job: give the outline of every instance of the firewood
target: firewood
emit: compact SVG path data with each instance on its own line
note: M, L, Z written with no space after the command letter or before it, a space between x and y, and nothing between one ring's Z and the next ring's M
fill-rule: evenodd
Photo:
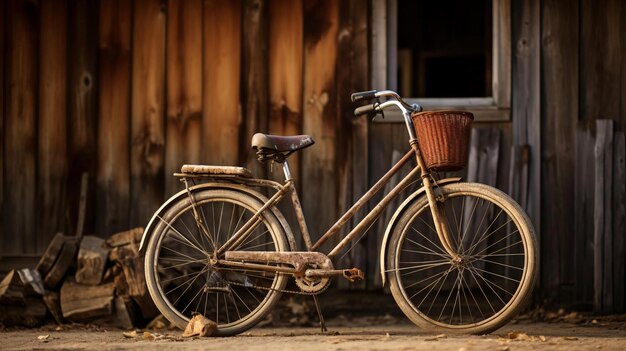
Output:
M26 297L23 305L21 304L0 305L0 322L5 326L17 326L36 327L42 323L46 314L46 307L40 298L32 298Z
M124 276L124 280L117 280L118 288L123 291L137 303L144 319L149 319L153 318L158 314L158 310L155 306L149 294L144 276L144 257L140 255L129 245L114 248L111 250L110 259L114 261L122 267Z
M35 269L40 273L41 277L45 277L49 272L57 259L61 251L65 238L62 233L57 233L53 238L47 248Z
M67 237L64 241L61 251L56 261L47 275L44 280L44 286L48 289L55 290L63 279L74 261L77 251L77 246L76 239L72 237Z
M113 311L113 304L115 285L111 283L96 286L84 285L76 283L70 280L66 280L61 289L60 294L61 309L64 318L74 321L83 321L99 317L104 317L112 315Z
M23 284L19 276L15 270L11 270L2 280L0 283L0 304L5 305L21 304L22 305L25 303L24 290Z
M44 290L43 281L39 272L35 269L25 268L17 271L18 274L24 286L24 294L30 296L40 296L44 294Z
M46 291L43 296L43 300L48 310L58 324L62 324L64 321L60 303L60 297L58 292L52 291Z
M130 297L118 296L115 300L115 308L117 320L121 327L127 329L131 329L135 326L137 321L136 316L136 309L133 301Z
M75 278L77 283L89 285L97 285L101 283L106 266L109 250L106 246L104 239L93 236L84 236L81 241L80 248L78 253L77 268Z
M117 247L127 245L136 245L138 249L138 244L140 241L143 234L144 228L138 227L139 228L134 228L127 231L122 232L111 235L105 242L111 247Z

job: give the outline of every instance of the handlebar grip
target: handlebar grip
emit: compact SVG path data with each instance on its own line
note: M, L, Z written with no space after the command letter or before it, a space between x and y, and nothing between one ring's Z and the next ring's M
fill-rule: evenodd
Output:
M364 114L370 115L374 115L378 112L375 109L377 104L371 104L373 105L368 104L368 105L361 106L355 109L354 111L354 115L357 116L366 115Z
M367 100L374 99L376 96L376 90L371 90L369 91L357 92L352 94L351 97L352 102L357 102L363 100Z

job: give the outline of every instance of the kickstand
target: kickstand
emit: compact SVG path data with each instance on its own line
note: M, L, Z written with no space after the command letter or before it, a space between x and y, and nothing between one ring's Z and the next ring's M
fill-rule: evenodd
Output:
M320 305L318 300L317 295L313 295L314 300L317 311L319 318L321 330L321 332L326 332L328 331L326 327L324 319L322 313Z

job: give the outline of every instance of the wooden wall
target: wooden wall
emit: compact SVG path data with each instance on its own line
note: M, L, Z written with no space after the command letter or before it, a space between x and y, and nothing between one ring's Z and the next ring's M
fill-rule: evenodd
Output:
M266 175L266 167L258 164L249 143L253 132L313 134L317 145L293 157L291 165L300 189L321 189L325 191L302 191L302 201L315 237L333 222L353 187L347 178L352 172L352 133L350 91L367 89L367 6L360 1L174 0L3 0L0 4L1 90L2 163L0 201L2 212L0 254L15 256L40 254L56 231L73 234L76 230L82 174L90 174L85 232L104 236L133 226L145 226L156 207L182 186L170 175L186 163L250 166L261 177Z
M19 255L39 254L56 231L75 233L82 175L89 173L89 190L85 232L105 236L128 227L144 225L161 202L181 186L170 175L185 162L248 166L260 177L270 171L257 163L248 142L255 131L283 134L312 133L317 145L292 157L292 166L312 233L315 238L390 166L394 151L407 150L404 125L375 124L353 119L349 92L370 88L371 12L376 3L362 1L316 0L106 0L5 0L0 3L0 91L0 131L2 150L0 157L0 254ZM534 221L541 245L541 296L565 304L591 305L594 295L594 150L597 119L612 119L617 132L626 130L626 21L626 5L619 0L512 0L512 120L478 125L502 130L496 186L515 195ZM361 241L342 259L367 271L369 287L376 287L376 263L380 232ZM528 181L527 191L518 192L519 181ZM518 160L527 162L528 168L516 168ZM524 174L510 175L510 169Z

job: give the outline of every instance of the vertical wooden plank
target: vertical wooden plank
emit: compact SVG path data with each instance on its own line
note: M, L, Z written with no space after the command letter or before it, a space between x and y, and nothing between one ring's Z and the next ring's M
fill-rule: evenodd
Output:
M182 164L196 164L200 162L202 126L202 0L183 1L169 0L168 5L167 32L167 74L166 78L167 110L165 157L165 174L166 196L170 196L182 188L179 180L171 175L175 172L179 172Z
M36 249L35 216L35 206L37 137L36 130L38 79L37 74L39 6L38 2L22 0L12 0L7 3L7 18L6 99L4 166L5 172L5 206L12 210L3 212L4 218L4 251L12 254L35 253Z
M581 42L580 53L580 73L581 93L580 97L581 119L586 120L592 125L596 119L609 117L614 118L619 117L621 103L624 94L621 89L620 73L623 71L621 57L624 51L623 46L623 38L621 34L623 18L623 8L626 7L621 0L582 0L580 11L581 16L580 23Z
M230 165L238 163L239 144L241 120L240 109L240 70L241 48L241 1L230 1L226 3L216 0L205 0L203 12L204 16L203 71L203 153L202 158L205 162L223 165Z
M477 182L490 185L495 187L497 183L498 167L500 143L500 130L496 128L472 128L470 143L470 150L468 159L467 174L467 181L472 182Z
M5 73L4 75L6 50L5 43L5 33L6 19L5 15L6 1L2 1L0 4L0 50L3 54L0 57L0 146L2 150L0 150L0 255L4 250L4 237L5 233L4 220L4 165L5 135L4 131L5 109Z
M165 61L165 3L161 0L137 0L134 5L133 14L132 64L131 123L131 196L130 223L131 227L142 226L146 224L152 214L163 200L164 134L164 93Z
M304 37L303 4L301 0L294 1L269 1L269 37L268 41L269 107L268 125L270 134L285 135L297 135L302 134L303 122L302 112L303 82L303 41ZM292 175L296 181L296 189L303 200L306 192L301 185L301 153L298 152L289 157L289 163ZM290 202L284 201L278 205L294 228L298 228L296 217ZM281 167L273 167L271 178L280 180L284 178ZM299 248L304 249L301 238L296 235L296 241ZM311 226L311 218L306 225ZM305 209L307 202L302 202ZM315 134L313 138L317 141Z
M130 162L130 148L129 144L130 128L130 108L131 20L132 4L124 0L100 1L99 40L99 87L98 96L99 100L98 121L98 163L96 197L97 204L96 233L106 236L129 228Z
M590 306L594 299L594 268L592 264L594 251L593 242L594 234L594 188L595 184L594 157L594 140L589 129L581 128L576 131L575 148L575 182L574 209L575 213L574 220L575 258L574 267L577 277L575 281L575 301Z
M354 106L349 97L351 92L366 90L368 85L367 48L367 7L357 1L341 1L339 5L339 22L338 53L336 71L336 80L337 126L338 130L336 163L337 177L341 180L338 186L338 212L343 213L367 190L367 120L363 118L356 119L353 115ZM364 288L374 281L375 266L372 262L377 261L376 236L372 233L360 239L355 239L351 245L355 245L347 256L337 264L343 267L360 267L367 275L367 279L356 284L351 284L346 281L337 281L339 288ZM344 229L344 233L348 233L367 211L367 207L358 212Z
M319 237L326 229L330 227L337 215L337 184L335 176L335 170L337 126L335 104L336 88L334 82L335 69L337 54L337 43L339 6L338 2L330 0L314 1L305 1L305 12L304 16L305 30L304 46L305 50L304 59L304 133L312 135L316 141L316 145L302 152L303 167L302 171L303 207L310 227L313 240Z
M542 27L542 60L541 64L542 80L542 97L546 102L541 105L542 152L541 156L543 189L542 208L550 209L550 214L542 219L542 232L551 233L543 238L541 255L544 259L542 282L545 291L560 295L561 301L571 301L572 295L564 296L563 292L574 284L575 276L573 268L575 245L572 235L575 231L572 219L575 212L575 160L574 156L576 129L578 113L578 74L579 30L578 25L579 9L577 5L565 0L545 0L543 4Z
M39 218L37 232L37 248L41 253L46 248L52 236L59 232L64 232L65 206L67 165L66 154L66 124L67 108L66 104L67 90L67 64L66 60L67 48L66 36L67 20L67 0L62 0L56 1L45 1L41 3L39 58L39 110L38 181L37 212Z
M612 168L613 120L596 120L596 141L594 150L595 160L595 185L594 208L594 308L597 312L608 313L612 310L612 263L612 210L611 206Z
M540 6L540 0L514 1L511 12L518 15L513 18L512 27L513 41L515 49L512 69L513 77L513 83L512 90L514 94L512 104L513 145L529 144L529 184L528 203L525 208L533 224L538 238L539 250L541 250L542 237L541 232L541 146L540 75L540 48L541 43L540 32L541 25ZM541 270L541 259L539 265Z
M302 133L303 64L303 6L301 0L290 1L273 1L269 3L269 96L270 100L269 121L269 130L271 134L286 135L297 135ZM300 154L296 153L290 157L289 162L295 180L300 180ZM279 167L275 167L274 176L282 180L282 171Z
M347 40L350 44L350 59L349 63L350 75L350 86L348 90L338 89L338 93L345 99L351 92L368 90L370 85L369 68L369 44L368 7L359 0L349 0L349 11L351 36ZM352 199L351 203L355 203L369 188L369 170L368 129L369 121L365 118L354 119L353 114L354 104L350 101L346 101L347 107L345 111L344 120L351 119L351 146L350 157L351 177L348 184L352 186ZM368 261L366 267L360 267L366 271L366 284L372 288L378 288L382 286L379 269L378 260L383 232L374 233L370 232L365 239L367 246L367 253ZM353 226L365 216L369 209L368 205L352 219Z
M85 232L93 232L95 209L94 205L97 152L96 132L97 126L97 100L96 83L98 28L97 3L89 0L70 0L68 4L68 95L68 164L70 165L68 175L68 197L70 224L75 225L78 221L80 197L80 187L76 186L81 180L83 173L89 173L89 181L85 219Z
M625 255L626 215L626 167L625 163L626 153L626 144L624 132L616 132L614 139L613 186L612 190L613 194L612 202L613 214L613 226L612 230L613 240L613 285L614 313L624 313L624 308L625 291L624 287L626 277L625 273L626 263Z
M266 177L266 167L260 164L250 146L250 142L254 133L261 132L266 133L268 129L268 28L267 2L263 0L244 0L242 14L242 61L241 65L242 85L243 122L245 130L243 139L240 143L240 158L249 169L258 177L262 178Z

